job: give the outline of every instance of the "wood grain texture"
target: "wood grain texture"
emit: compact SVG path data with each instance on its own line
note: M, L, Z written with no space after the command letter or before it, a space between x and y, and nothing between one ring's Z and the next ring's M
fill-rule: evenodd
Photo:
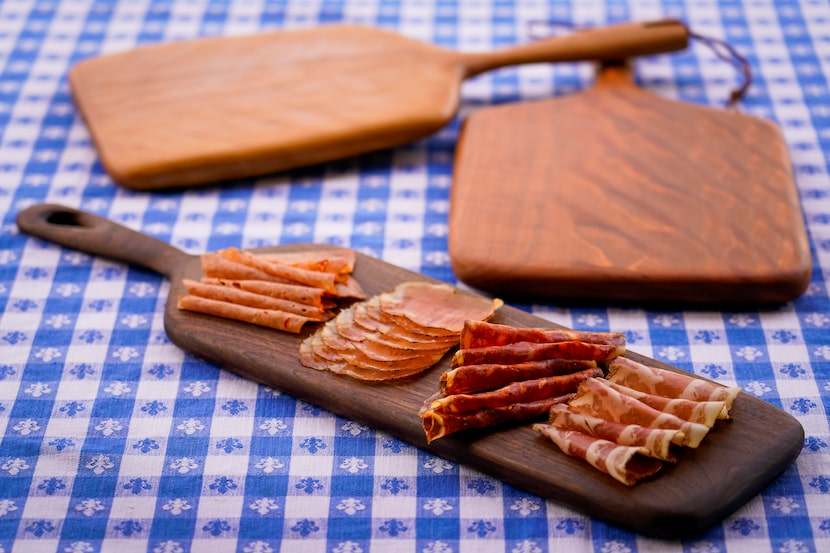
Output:
M374 28L337 25L294 31L276 31L247 36L210 38L159 44L85 60L73 66L68 74L73 96L87 124L106 170L118 184L137 189L178 187L273 172L328 161L410 142L436 131L455 115L462 79L504 65L550 61L601 59L620 52L637 55L683 49L688 43L687 29L680 22L668 21L622 24L487 53L458 53Z
M298 362L299 343L312 328L300 336L178 310L174 301L168 301L165 313L165 328L171 340L183 349L238 374L383 431L433 453L481 471L513 485L627 529L653 536L674 539L694 537L725 518L762 490L794 461L802 447L804 432L797 420L771 405L743 393L734 401L732 421L720 421L698 449L681 451L677 465L667 465L656 477L628 488L578 460L565 456L551 443L529 428L529 424L457 434L427 444L417 413L424 399L439 389L440 374L449 368L452 351L435 367L416 378L390 384L373 385L303 367ZM185 292L180 279L201 277L199 257L184 254L156 240L119 227L98 217L55 206L32 206L20 214L17 221L23 231L84 251L106 255L108 233L131 237L131 247L125 251L122 239L109 256L139 266L154 267L171 279L170 300ZM403 280L432 280L359 253L355 274L370 296L390 289ZM497 314L493 322L529 327L551 327L556 325L505 305ZM263 251L291 251L332 246L308 244L268 248ZM651 365L678 370L631 352L628 357Z
M608 67L592 89L566 97L483 109L470 115L464 125L457 150L449 223L449 247L453 268L460 279L475 287L511 298L522 296L564 299L749 303L784 302L804 293L811 275L811 256L787 149L779 130L768 120L661 98L635 86L626 67Z

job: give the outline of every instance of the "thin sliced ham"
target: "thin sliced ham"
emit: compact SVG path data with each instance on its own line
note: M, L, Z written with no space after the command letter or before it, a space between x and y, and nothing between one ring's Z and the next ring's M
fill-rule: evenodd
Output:
M611 441L620 445L633 446L645 448L648 456L675 463L676 457L672 449L673 442L682 441L682 430L649 428L636 424L629 424L616 422L574 411L566 404L552 406L549 415L549 424L564 430L572 430Z
M740 391L739 387L727 387L718 383L660 368L645 365L621 356L609 365L609 380L628 387L655 395L688 399L696 401L724 401L727 409L731 409L732 404Z
M461 332L460 341L460 348L465 349L504 345L519 342L548 343L554 342L577 341L595 344L605 344L617 346L617 355L624 355L626 344L625 334L618 332L601 332L581 331L565 329L551 329L523 328L483 321L467 321Z
M578 412L617 422L638 424L650 428L658 428L682 430L683 434L677 443L683 445L694 448L698 447L710 428L702 424L689 422L669 413L663 413L634 398L624 395L607 385L604 379L590 378L580 384L575 396L569 403L570 407Z
M641 479L651 476L658 472L663 465L660 461L646 456L645 448L620 445L613 442L571 430L564 430L548 424L537 424L532 427L548 438L554 443L567 455L582 459L597 469L609 475L618 481L626 485L631 486Z

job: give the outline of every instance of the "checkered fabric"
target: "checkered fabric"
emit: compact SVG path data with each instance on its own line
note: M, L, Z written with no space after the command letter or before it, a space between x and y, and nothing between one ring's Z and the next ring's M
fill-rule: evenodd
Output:
M0 511L0 552L210 551L355 553L372 551L465 552L775 552L800 553L830 551L830 290L830 185L826 155L830 150L830 10L824 0L165 0L1 0L0 5ZM686 542L663 542L633 534L425 452L375 430L218 369L172 345L163 331L162 315L169 285L161 276L21 235L13 220L20 209L39 202L56 202L94 212L190 252L301 242L341 244L448 282L455 282L447 250L447 218L455 141L463 114L489 104L542 98L579 91L590 84L592 68L582 65L536 65L492 71L464 83L460 116L437 134L407 147L238 183L177 192L141 193L120 188L104 173L85 126L71 100L66 78L68 68L82 58L156 42L344 21L376 26L451 48L480 51L530 40L536 22L563 21L586 25L677 16L701 34L725 38L751 61L756 78L742 109L780 124L790 149L816 266L808 292L797 300L770 311L671 311L547 305L520 306L549 320L579 329L626 331L631 350L743 389L797 417L806 431L805 445L796 463L762 493L707 533ZM740 76L707 48L697 44L687 51L638 61L637 80L654 93L700 104L721 106Z

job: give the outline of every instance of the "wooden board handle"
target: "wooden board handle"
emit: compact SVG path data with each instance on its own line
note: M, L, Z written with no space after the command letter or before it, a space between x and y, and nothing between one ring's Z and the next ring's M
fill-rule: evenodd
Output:
M492 52L478 53L459 53L459 60L465 69L464 76L469 77L496 68L525 63L567 62L616 60L645 55L649 55L685 49L689 41L689 30L681 21L670 19L645 22L626 23L595 29L583 30L564 36L550 38L523 45Z
M54 204L36 204L19 212L16 219L17 224L20 229L30 235L81 251L152 270L169 278L176 265L184 261L187 254L166 243L93 214L68 207Z

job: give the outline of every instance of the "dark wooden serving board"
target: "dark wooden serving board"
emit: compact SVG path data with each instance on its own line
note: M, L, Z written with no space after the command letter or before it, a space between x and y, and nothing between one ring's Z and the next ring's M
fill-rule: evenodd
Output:
M757 304L789 301L806 291L812 270L810 250L788 151L780 131L772 122L740 113L662 98L636 86L626 65L607 65L599 74L596 84L588 90L559 98L484 108L467 116L457 146L449 221L449 251L456 276L471 286L507 298L587 299L708 304Z
M803 428L793 417L767 403L743 393L734 402L732 421L719 423L698 449L682 452L677 465L667 466L654 478L628 488L578 460L565 456L551 443L530 429L529 425L452 435L427 445L417 412L425 398L437 391L440 374L449 367L449 355L421 377L398 383L373 385L303 367L298 363L299 336L178 310L174 301L168 301L164 325L171 340L183 349L231 371L390 434L430 452L481 471L531 493L545 497L611 523L650 536L674 539L693 537L722 520L760 492L795 460L803 446ZM170 299L184 292L180 279L201 277L199 256L188 255L160 241L119 226L100 217L60 206L38 205L20 212L17 225L25 232L59 244L157 271L171 279ZM370 296L390 289L401 281L430 279L358 253L355 275ZM553 327L549 322L505 305L496 315L494 322L526 327ZM290 251L331 246L295 245L264 249L268 251ZM629 357L654 366L671 367L631 352Z

